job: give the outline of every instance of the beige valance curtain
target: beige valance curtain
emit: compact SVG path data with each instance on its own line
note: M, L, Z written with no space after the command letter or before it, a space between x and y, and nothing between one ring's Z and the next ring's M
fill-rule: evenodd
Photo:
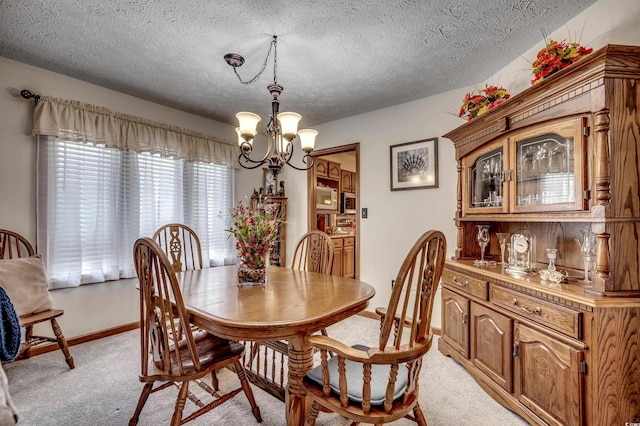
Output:
M238 146L217 137L133 116L112 111L106 108L71 100L66 100L43 96L35 106L33 121L33 135L47 135L71 141L105 145L109 147L140 152L148 152L191 161L199 161L224 165L230 165L237 168Z

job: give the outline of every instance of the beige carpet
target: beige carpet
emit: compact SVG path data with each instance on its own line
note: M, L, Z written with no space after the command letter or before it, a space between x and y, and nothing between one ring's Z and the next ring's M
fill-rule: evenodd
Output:
M77 368L69 370L60 351L50 353L4 365L12 396L20 415L19 425L55 426L64 425L126 425L135 407L142 385L138 380L139 366L139 331L132 331L70 348ZM420 382L420 403L430 426L470 425L479 426L526 425L523 419L502 407L485 394L467 372L455 362L439 353L436 343L426 356ZM246 398L240 394L227 403L190 423L190 425L231 425L235 426L256 424ZM361 343L371 346L376 344L379 322L364 317L356 316L330 328L329 335L350 344ZM177 390L171 389L151 395L140 417L140 425L153 425L168 424L172 414ZM254 393L263 417L263 425L285 425L284 404L254 386ZM333 414L321 413L317 425L349 425L349 421ZM235 386L235 376L224 369L219 375L222 390ZM393 423L399 425L416 424L404 419ZM194 406L188 402L185 412Z

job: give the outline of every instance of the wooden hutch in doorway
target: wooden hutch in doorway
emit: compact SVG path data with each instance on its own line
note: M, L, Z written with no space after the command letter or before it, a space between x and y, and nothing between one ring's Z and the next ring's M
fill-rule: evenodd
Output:
M640 421L640 47L608 45L560 72L512 97L505 103L444 135L455 144L458 173L455 256L447 262L442 280L442 336L439 340L439 351L455 359L469 371L490 396L534 424L573 425L622 425ZM589 282L583 282L585 267L580 245L575 243L589 230L594 236L594 260ZM546 248L557 249L557 269L568 276L558 284L540 279L539 270L547 267ZM489 266L474 266L474 260L481 257L476 237L478 225L488 225L491 238L485 258L497 262ZM501 250L495 232L512 234L510 268L501 265ZM518 271L517 264L530 255L534 271Z

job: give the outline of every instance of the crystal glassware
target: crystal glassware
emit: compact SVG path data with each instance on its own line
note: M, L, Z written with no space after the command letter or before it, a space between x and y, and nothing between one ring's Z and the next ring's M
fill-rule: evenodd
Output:
M553 248L547 248L546 251L547 258L549 262L547 269L548 271L552 272L556 270L555 262L557 257L557 249Z
M501 263L503 266L507 265L505 262L505 252L507 241L510 235L509 233L503 232L499 232L495 234L498 238L500 246L501 252Z
M588 229L581 229L581 239L575 239L576 243L579 245L581 253L583 258L584 270L584 278L582 281L588 284L590 284L589 274L590 264L592 261L595 254L595 235Z
M479 263L480 266L484 266L487 262L484 259L484 252L490 240L489 225L477 225L478 231L476 236L476 240L480 247L480 253L481 257Z

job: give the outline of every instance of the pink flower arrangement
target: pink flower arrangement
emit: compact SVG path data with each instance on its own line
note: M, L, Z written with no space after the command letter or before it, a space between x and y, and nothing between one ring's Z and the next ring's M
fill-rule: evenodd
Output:
M569 43L564 40L560 42L551 40L545 47L538 52L536 60L532 64L532 73L534 77L531 81L532 84L536 84L545 78L565 68L593 52L593 48L586 48L575 42Z
M459 117L467 119L468 121L484 113L502 103L510 97L510 94L502 87L486 85L485 88L477 93L471 92L467 93L464 98L459 113Z
M280 221L278 215L278 206L275 204L267 204L253 210L243 205L241 201L231 212L229 228L225 230L235 236L236 240L236 246L241 264L248 268L255 269L260 269L266 267L266 258L273 242L277 235L277 229Z

